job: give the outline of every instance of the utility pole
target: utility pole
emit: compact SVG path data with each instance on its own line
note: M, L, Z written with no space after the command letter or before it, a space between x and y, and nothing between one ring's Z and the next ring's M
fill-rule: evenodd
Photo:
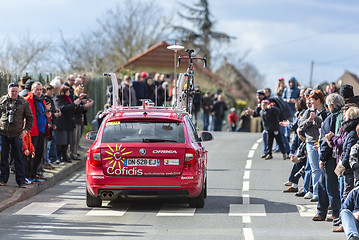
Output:
M310 73L309 86L311 89L313 87L312 82L313 78L312 80L313 76L314 62L315 61L311 61L311 69Z

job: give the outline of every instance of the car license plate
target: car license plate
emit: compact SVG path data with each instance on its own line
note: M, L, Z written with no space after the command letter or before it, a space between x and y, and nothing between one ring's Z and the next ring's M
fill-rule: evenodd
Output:
M124 159L124 166L155 166L160 166L160 159Z

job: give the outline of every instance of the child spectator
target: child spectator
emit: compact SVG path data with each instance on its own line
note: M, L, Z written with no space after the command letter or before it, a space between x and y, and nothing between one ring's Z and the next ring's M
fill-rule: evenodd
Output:
M31 140L31 136L30 132L28 132L23 139L23 143L22 150L24 158L25 166L25 178L26 184L30 184L33 183L33 179L29 178L31 177L31 172L33 161L33 159L35 155L35 150Z
M267 145L265 160L272 159L272 147L274 138L275 138L278 144L283 155L283 160L287 159L287 155L285 152L284 146L279 132L280 131L279 118L279 109L274 106L270 106L270 104L269 100L264 99L261 103L261 108L260 115L262 120L262 124L264 129L268 134Z
M230 125L231 129L232 132L236 131L238 119L238 115L236 114L236 110L233 106L230 110L230 114L229 112L227 116L228 120L228 124Z

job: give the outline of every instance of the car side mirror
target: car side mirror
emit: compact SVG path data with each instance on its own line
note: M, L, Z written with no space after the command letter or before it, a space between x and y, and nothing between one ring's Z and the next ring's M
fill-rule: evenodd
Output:
M92 141L96 140L96 139L98 132L96 131L91 131L86 134L86 139Z
M209 132L201 132L201 140L204 141L209 141L213 140L213 135Z

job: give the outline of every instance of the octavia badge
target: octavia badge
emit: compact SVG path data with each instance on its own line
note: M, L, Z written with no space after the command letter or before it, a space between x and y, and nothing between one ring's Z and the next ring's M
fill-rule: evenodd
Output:
M139 153L142 155L146 154L146 150L143 148L139 150Z

